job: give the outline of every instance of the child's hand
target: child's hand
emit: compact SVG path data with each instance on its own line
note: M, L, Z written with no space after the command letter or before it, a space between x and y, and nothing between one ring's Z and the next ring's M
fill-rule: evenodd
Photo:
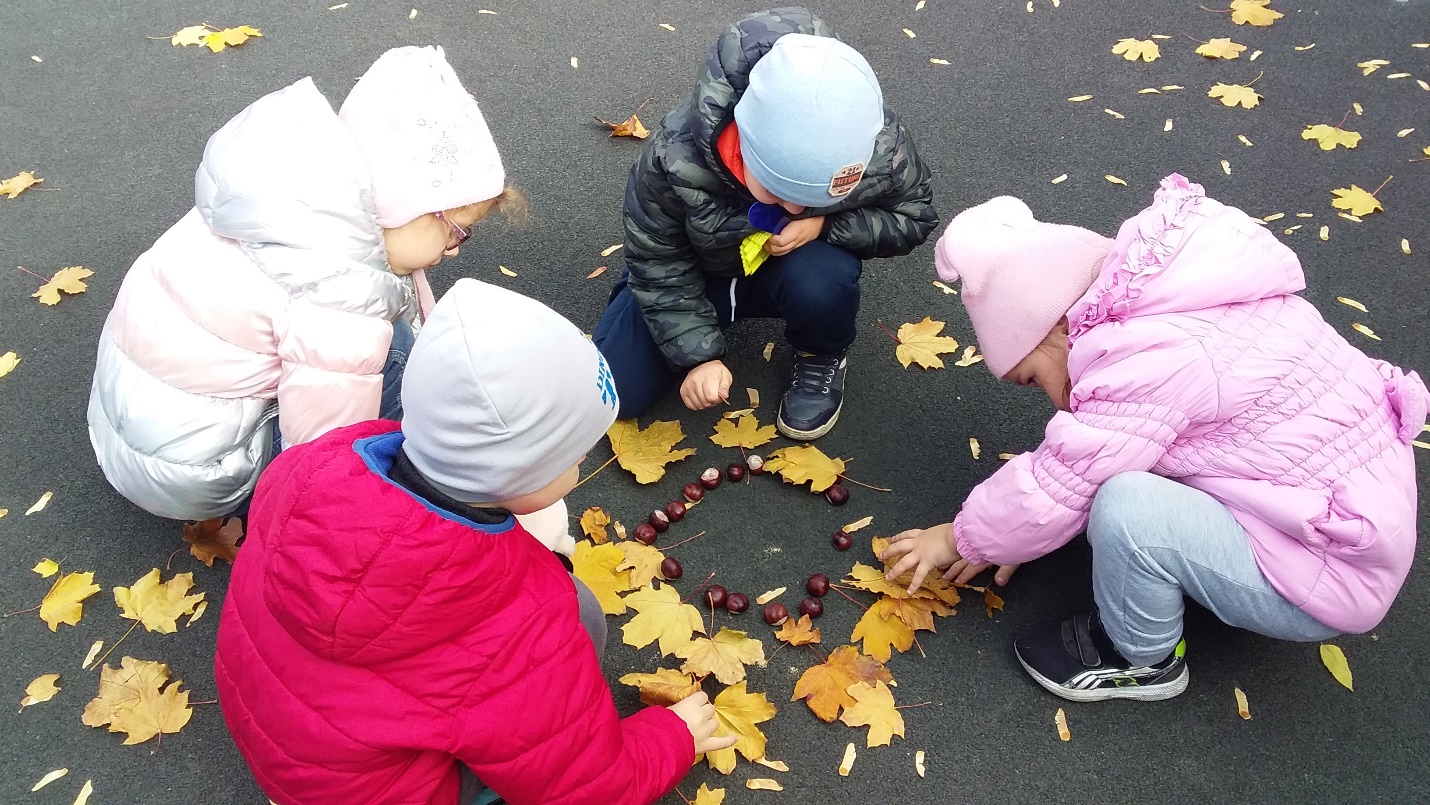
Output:
M773 256L782 256L810 242L819 237L823 230L824 216L816 216L809 218L801 219L792 221L783 228L780 233L772 236L765 244L765 249Z
M718 359L700 364L689 370L680 388L680 396L687 407L691 410L703 410L727 401L733 379L730 370Z
M961 559L948 568L942 577L957 584L966 584L981 572L994 566L991 562L971 566L966 560ZM1006 565L999 565L994 577L994 582L1000 586L1005 586L1020 564L1008 564Z
M925 529L911 529L898 534L891 538L891 543L879 558L886 563L900 559L886 575L886 580L893 581L911 570L915 571L908 592L911 596L918 590L929 573L936 569L941 570L962 561L955 544L952 521Z
M719 724L715 716L715 709L705 692L700 691L673 705L668 708L684 721L692 736L696 755L731 747L738 741L738 736L712 737Z

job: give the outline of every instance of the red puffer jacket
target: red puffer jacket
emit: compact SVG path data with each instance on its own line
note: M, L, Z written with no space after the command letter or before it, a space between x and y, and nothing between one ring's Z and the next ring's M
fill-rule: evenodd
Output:
M220 626L215 670L222 711L233 737L266 794L280 805L311 803L456 803L459 760L512 805L531 803L651 803L675 786L693 763L693 742L681 719L664 707L651 707L623 720L617 714L590 640L580 623L574 584L557 558L508 517L491 525L460 518L409 493L387 477L403 441L395 423L374 421L336 430L316 441L284 451L262 475L254 500L247 538L236 560Z

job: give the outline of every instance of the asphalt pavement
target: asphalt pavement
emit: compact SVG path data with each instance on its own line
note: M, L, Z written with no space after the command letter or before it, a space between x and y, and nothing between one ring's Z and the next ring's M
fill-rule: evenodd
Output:
M619 200L639 142L609 138L593 116L619 121L649 98L641 119L652 125L691 88L706 49L726 23L759 6L698 0L404 0L215 0L202 2L15 0L0 5L0 179L33 169L45 182L0 206L0 354L14 349L23 362L0 382L0 610L34 608L50 584L29 569L44 556L94 574L104 591L87 601L80 625L51 633L32 611L0 619L0 690L17 702L31 678L59 671L63 691L51 701L0 717L0 803L71 803L85 779L93 779L93 803L264 803L213 705L195 705L192 722L159 746L122 746L120 737L79 723L97 676L78 667L91 642L124 634L110 591L157 567L190 572L214 604L204 619L172 636L135 631L115 654L166 661L198 701L213 700L212 651L228 567L206 568L183 552L178 525L142 513L107 487L89 447L83 418L98 333L128 265L192 205L193 175L207 137L252 100L311 74L336 107L356 78L388 47L440 43L484 110L513 181L530 196L535 220L522 228L491 222L432 278L439 293L459 276L475 276L539 298L591 329L621 263L600 251L621 239ZM1430 369L1426 285L1430 275L1430 161L1417 162L1430 137L1430 48L1430 2L1271 0L1285 16L1269 28L1243 27L1195 2L1082 0L833 2L815 5L867 57L935 173L936 203L944 218L1000 193L1023 197L1041 218L1111 232L1148 202L1159 178L1176 170L1205 185L1210 195L1259 216L1286 213L1274 226L1304 260L1311 300L1369 354L1424 373ZM1354 693L1335 683L1312 645L1285 644L1227 628L1194 608L1188 626L1191 689L1171 702L1074 705L1048 695L1024 677L1009 649L1016 628L1090 606L1089 551L1082 540L1019 570L995 619L970 602L890 663L897 690L908 732L889 747L863 749L863 731L818 721L789 695L814 652L786 647L749 677L780 709L767 728L770 756L790 764L786 774L742 762L728 778L698 766L679 789L690 797L702 781L728 790L727 802L1406 802L1430 800L1426 549L1388 618L1371 634L1338 639L1356 676ZM945 521L1003 453L1033 448L1052 409L1036 392L997 384L984 368L902 369L880 328L932 316L969 344L973 334L957 300L933 288L931 243L907 257L869 263L843 419L819 447L850 461L849 475L891 493L857 487L843 509L769 477L716 491L678 529L707 535L678 549L687 592L711 571L729 588L754 594L869 560L864 536ZM573 512L597 504L631 525L707 468L739 457L707 440L718 412L690 413L673 397L644 419L679 419L696 454L649 487L612 466L570 496ZM738 388L759 388L768 422L790 367L787 348L760 356L779 328L755 321L735 327L730 361ZM167 35L197 23L256 26L264 36L222 53L170 46ZM42 276L75 264L94 269L88 291L48 308L29 298ZM1335 216L1330 190L1354 184L1371 191L1391 176L1378 195L1386 209L1355 223ZM1323 152L1299 136L1306 124L1341 122L1365 137L1356 149ZM658 667L657 652L621 646L618 619L611 619L608 675ZM826 649L845 642L861 610L835 595L820 623ZM1252 83L1263 98L1257 109L1229 109L1205 94L1214 82ZM1165 35L1157 62L1132 64L1109 52L1118 38ZM1229 36L1249 49L1233 62L1195 56L1196 41ZM865 514L875 517L849 554L830 548L830 531ZM850 777L835 774L848 741L862 750ZM746 791L749 777L779 777L784 793ZM71 774L36 794L29 786L60 766ZM735 622L776 647L752 611ZM634 690L616 685L616 702L626 713L639 707ZM1232 688L1245 690L1254 718L1238 718ZM1072 741L1060 742L1052 719L1065 707ZM1430 483L1430 451L1417 451L1421 483ZM47 490L56 494L43 513L23 514ZM1373 58L1391 62L1368 76L1355 65ZM927 777L914 774L915 751L927 752ZM1351 334L1352 322L1367 324L1382 340ZM1338 295L1359 300L1368 313L1335 302ZM592 468L610 456L604 444L591 453Z

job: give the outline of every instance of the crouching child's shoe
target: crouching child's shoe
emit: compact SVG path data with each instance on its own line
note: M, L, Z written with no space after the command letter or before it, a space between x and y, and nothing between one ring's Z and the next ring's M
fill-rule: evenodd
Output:
M1148 701L1162 700L1178 696L1188 687L1189 675L1185 660L1185 640L1181 640L1168 658L1154 665L1134 665L1121 656L1102 627L1098 614L1094 613L1075 616L1059 623L1051 622L1031 627L1018 635L1014 641L1014 650L1020 663L1039 685L1060 697L1074 701L1087 702L1121 698Z
M828 356L815 356L796 352L790 387L782 399L777 419L777 427L780 433L789 438L802 441L814 440L828 433L836 424L841 410L847 366L846 352Z

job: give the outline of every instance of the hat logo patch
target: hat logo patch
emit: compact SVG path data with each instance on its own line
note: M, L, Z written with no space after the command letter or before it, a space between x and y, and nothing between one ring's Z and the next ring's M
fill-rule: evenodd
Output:
M838 197L848 195L860 182L865 169L865 163L855 163L839 169L834 175L831 180L828 191L831 196Z
M601 394L602 405L615 409L618 398L612 373L603 357L598 353L597 387Z

